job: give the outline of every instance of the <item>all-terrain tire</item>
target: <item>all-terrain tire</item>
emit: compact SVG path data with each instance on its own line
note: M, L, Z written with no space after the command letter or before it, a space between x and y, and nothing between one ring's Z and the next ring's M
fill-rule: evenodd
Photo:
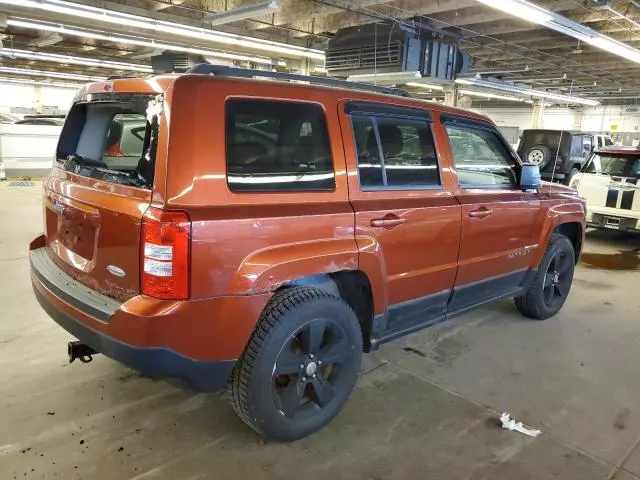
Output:
M571 242L565 235L553 233L536 275L527 292L515 299L516 308L525 316L537 320L545 320L557 314L564 304L569 293L575 268L575 252Z
M362 334L357 317L351 308L341 299L325 291L316 288L294 287L277 292L265 308L243 354L232 373L229 388L234 410L247 425L266 438L283 441L293 441L309 435L321 429L337 415L346 402L356 382L362 358ZM306 356L300 363L301 370L285 378L289 381L306 382L302 384L303 400L315 396L316 383L307 383L319 381L328 365L320 366L323 350L319 349L315 357L311 354L311 360L302 351L291 353L289 346L296 343L308 329L317 328L318 322L328 326L322 343L327 350L330 339L339 338L345 363L333 365L326 378L322 377L323 388L328 388L332 394L331 400L322 406L311 402L309 408L300 407L305 414L288 415L279 403L278 390L278 361L284 354Z

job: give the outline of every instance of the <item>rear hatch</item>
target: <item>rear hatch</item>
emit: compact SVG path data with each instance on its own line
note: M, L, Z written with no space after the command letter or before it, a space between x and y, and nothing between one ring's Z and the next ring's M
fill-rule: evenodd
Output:
M593 154L585 165L578 186L579 193L587 199L588 206L595 207L602 207L620 210L614 214L624 216L624 211L634 211L634 217L640 212L640 153L605 153L601 152Z
M554 167L558 171L564 171L564 165L571 156L572 138L571 132L556 130L525 130L518 148L517 153L524 162L537 164L543 171L550 172L554 171Z
M93 289L113 298L124 301L140 292L140 254L142 217L150 206L159 126L158 106L160 99L153 94L105 93L84 96L72 106L60 136L53 169L44 186L44 216L46 244L51 258L72 277Z

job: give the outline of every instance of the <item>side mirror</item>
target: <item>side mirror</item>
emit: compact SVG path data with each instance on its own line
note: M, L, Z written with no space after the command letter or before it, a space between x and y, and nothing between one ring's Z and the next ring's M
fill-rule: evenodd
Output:
M542 185L540 170L539 166L535 164L529 163L523 163L521 170L520 183L520 187L524 190L539 190Z

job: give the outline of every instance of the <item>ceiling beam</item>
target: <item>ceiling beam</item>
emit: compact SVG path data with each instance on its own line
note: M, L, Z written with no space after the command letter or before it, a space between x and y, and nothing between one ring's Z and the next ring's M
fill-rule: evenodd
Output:
M430 16L439 12L454 11L478 4L476 0L441 0L437 1L411 0L399 0L383 3L383 0L359 0L359 2L338 0L331 0L331 7L322 3L321 0L317 0L311 3L323 5L323 13L316 14L314 8L311 15L305 10L299 9L294 13L278 17L278 13L274 17L274 25L281 25L287 24L299 30L307 30L311 28L313 33L333 32L338 29L351 27L376 22L375 16L381 15L394 19L406 19L416 16ZM347 10L334 7L342 4Z

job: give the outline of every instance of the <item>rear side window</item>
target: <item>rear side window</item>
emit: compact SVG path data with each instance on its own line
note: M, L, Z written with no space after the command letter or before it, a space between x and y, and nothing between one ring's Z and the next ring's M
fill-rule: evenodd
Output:
M303 191L332 191L335 187L335 180L325 114L319 105L302 103L240 99L231 99L226 102L226 147L227 179L230 190L238 192Z
M440 186L440 180L434 142L429 123L424 120L377 116L354 115L351 117L358 158L358 166L360 185L364 190L377 188L406 189Z

